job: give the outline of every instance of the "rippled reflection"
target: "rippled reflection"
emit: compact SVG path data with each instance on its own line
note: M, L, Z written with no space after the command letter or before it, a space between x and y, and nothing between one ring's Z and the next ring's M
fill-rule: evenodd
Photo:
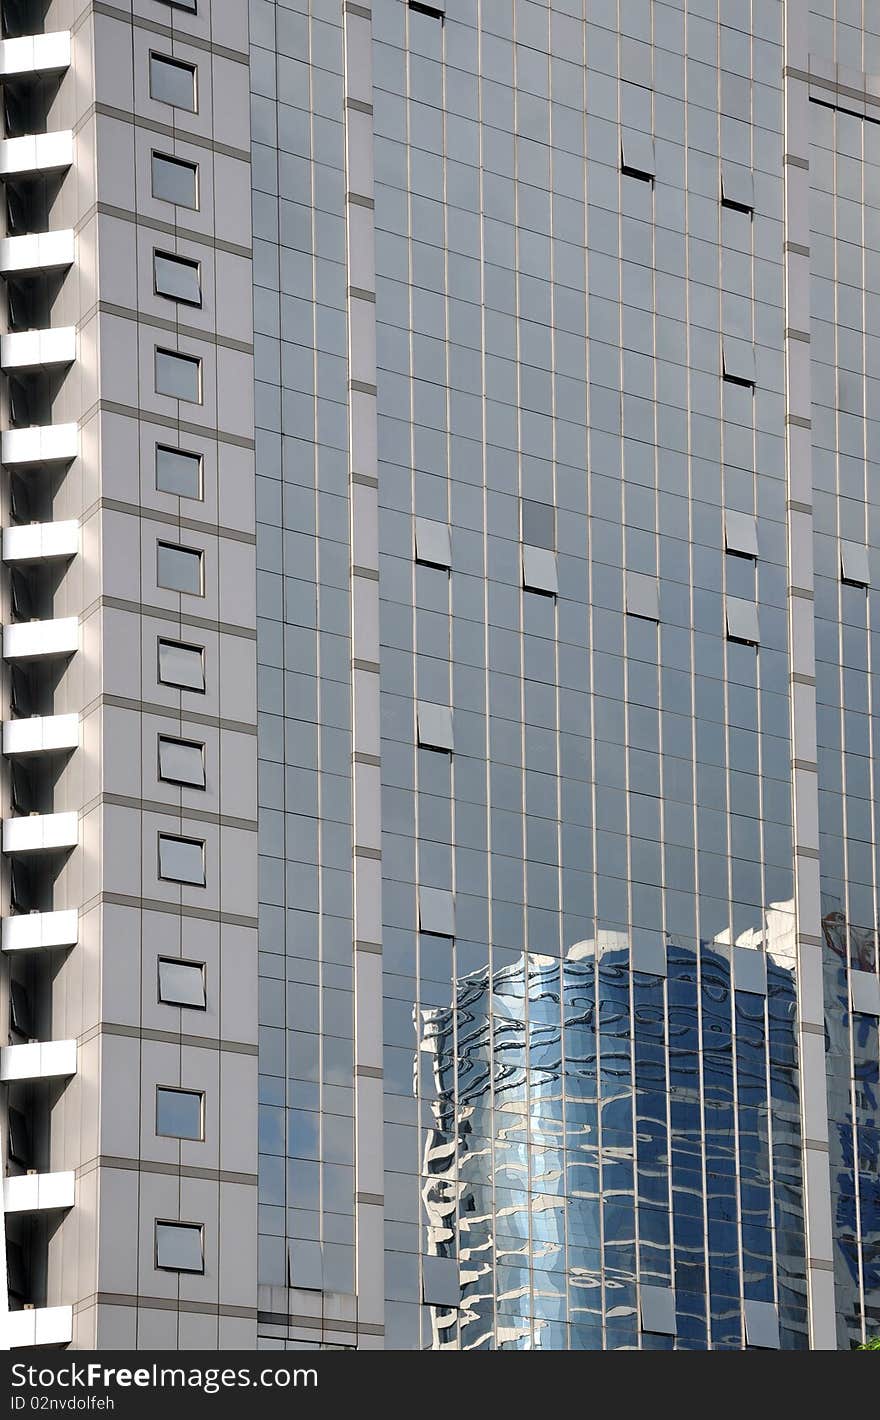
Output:
M433 1124L425 1140L422 1188L429 1254L460 1259L461 1308L431 1307L434 1348L742 1348L742 1298L778 1304L781 1346L806 1347L806 1290L794 979L789 955L767 953L767 996L732 987L729 952L719 945L695 951L668 944L666 978L630 970L628 941L611 933L571 948L564 960L532 953L499 971L478 971L458 981L453 1007L420 1012L420 1049L432 1063L420 1076L433 1090ZM640 1329L637 1283L675 1288L676 1337Z

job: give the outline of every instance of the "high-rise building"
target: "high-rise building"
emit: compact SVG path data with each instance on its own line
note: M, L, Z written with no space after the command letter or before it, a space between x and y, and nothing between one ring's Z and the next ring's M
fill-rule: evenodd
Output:
M0 1098L4 1346L86 1348L847 1348L880 1331L880 983L878 975L880 550L880 10L850 0L1 0L0 520L2 524Z

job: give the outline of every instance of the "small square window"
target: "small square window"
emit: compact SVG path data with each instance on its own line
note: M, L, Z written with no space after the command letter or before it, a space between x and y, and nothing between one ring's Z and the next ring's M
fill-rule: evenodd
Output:
M756 381L756 360L754 345L741 338L725 336L722 342L723 379L754 388Z
M667 976L668 965L666 942L661 932L645 929L633 928L630 943L631 969L660 977Z
M727 635L729 639L756 645L759 644L759 631L758 610L755 604L740 598L728 596L726 600L726 619Z
M422 1256L422 1299L425 1304L446 1308L458 1308L461 1303L461 1289L458 1259L438 1256Z
M556 511L553 505L525 498L521 500L521 534L523 543L529 545L554 551L556 544L556 529L555 525Z
M291 1240L288 1244L288 1285L299 1289L321 1291L324 1285L322 1246L319 1241L309 1240Z
M200 550L159 542L157 546L157 580L160 587L181 593L203 596L203 554Z
M152 194L157 199L192 209L197 209L198 203L197 164L174 158L164 154L153 152L151 169L152 173Z
M869 1016L880 1017L880 979L872 972L852 969L850 973L850 993L852 1010L857 1013Z
M172 1222L156 1220L156 1265L159 1269L197 1273L204 1273L203 1228L201 1224Z
M449 525L422 517L415 517L415 538L416 560L421 563L444 568L451 568L451 543Z
M151 52L150 59L150 94L153 99L192 112L196 112L196 71L195 66L174 60Z
M158 958L158 1000L162 1003L192 1009L206 1009L205 964L177 959Z
M621 135L621 161L622 171L626 174L643 180L652 181L656 173L654 141L650 134L639 130L624 128Z
M436 935L454 937L455 931L454 897L451 891L424 887L418 889L418 910L420 930Z
M158 838L159 866L160 879L201 887L205 887L204 841L163 834L159 833Z
M754 948L734 946L733 953L733 964L735 989L762 996L767 994L766 957L764 952Z
M735 163L724 161L721 166L721 193L723 205L751 213L754 208L754 176L751 170Z
M771 1303L746 1299L744 1304L745 1333L747 1346L768 1349L780 1349L779 1325L776 1307Z
M628 614L654 621L659 621L659 590L656 578L645 574L627 571L625 575L625 609Z
M161 1136L200 1141L204 1138L203 1119L203 1093L195 1091L159 1086L156 1093L156 1134Z
M202 306L202 297L200 279L200 262L175 256L154 250L154 280L155 290L158 295L192 306Z
M201 360L157 347L155 353L155 384L157 393L194 403L201 403Z
M424 701L417 701L417 721L418 743L422 747L451 752L453 748L452 708Z
M523 544L522 549L522 570L523 586L527 589L555 596L558 591L556 556L550 549Z
M158 681L162 683L201 693L205 693L204 648L194 645L167 640L159 638L158 643Z
M868 551L866 545L850 541L842 540L840 544L840 563L842 580L855 585L868 586L870 582Z
M725 551L754 559L758 557L757 529L755 516L731 510L724 510Z
M202 499L202 460L201 455L161 445L156 445L156 485L158 490L179 496L197 499Z
M673 1289L663 1286L642 1284L640 1288L640 1309L642 1330L649 1333L674 1336L676 1332L675 1301Z
M158 739L159 771L159 778L165 781L205 789L204 744L160 735Z

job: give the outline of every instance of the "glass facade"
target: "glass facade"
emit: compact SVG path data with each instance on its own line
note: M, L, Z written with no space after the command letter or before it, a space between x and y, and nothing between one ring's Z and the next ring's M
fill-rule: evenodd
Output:
M786 6L778 0L450 0L441 14L393 0L342 9L337 0L251 0L260 782L260 1345L303 1346L330 1306L358 1326L355 1298L377 1266L360 1209L382 1209L385 1310L370 1342L394 1348L712 1349L819 1344L816 1317L832 1265L840 1347L856 1343L880 1324L876 828L873 819L872 571L880 588L876 490L880 112L846 111L841 79L787 78ZM372 1026L358 1007L357 862L381 863L382 1069L357 1063ZM880 73L880 25L843 0L812 0L809 52L865 76ZM357 757L357 672L377 676L379 754ZM377 567L357 565L356 484L375 486ZM377 479L358 477L360 396L375 410ZM364 656L355 585L368 579L376 597L378 657ZM829 1257L805 1242L830 1163ZM362 54L349 10L367 25L372 102L351 96ZM385 1191L364 1191L357 1170L381 1133ZM384 1119L359 1117L361 1079L380 1079ZM352 764L375 773L369 845ZM810 1009L813 952L824 967L825 1038ZM369 305L375 381L363 379L359 305ZM786 128L792 84L803 90L808 133ZM812 419L796 410L802 368L812 371ZM809 919L806 871L821 877L821 914ZM811 190L799 227L794 216L796 167ZM796 489L801 432L809 483L806 499ZM351 111L370 135L366 162Z

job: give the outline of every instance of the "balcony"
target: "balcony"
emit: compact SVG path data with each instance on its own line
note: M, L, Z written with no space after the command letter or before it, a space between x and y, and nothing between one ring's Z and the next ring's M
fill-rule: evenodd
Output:
M79 744L79 718L77 714L64 714L53 716L35 716L7 721L3 725L2 750L6 756L32 756L76 749Z
M79 447L78 428L74 422L66 424L24 427L3 431L0 446L0 461L6 465L23 465L53 462L68 462L77 456Z
M73 135L71 130L61 130L53 132L27 135L0 141L0 178L48 174L69 168L73 161Z
M36 1081L42 1079L68 1078L76 1074L76 1040L65 1040L11 1045L0 1048L0 1082L9 1083L16 1081Z
M17 369L34 369L55 366L68 365L74 361L76 356L76 327L61 327L52 329L22 331L0 337L0 365L4 370Z
M14 1176L7 1176L2 1182L4 1212L9 1213L30 1213L69 1208L74 1204L75 1175L73 1171L51 1173L30 1173Z
M4 528L2 536L2 560L7 563L29 563L72 558L79 552L79 525L75 519L56 522L24 524Z
M30 75L39 76L62 72L71 65L71 36L69 31L56 31L8 39L0 41L0 79Z
M7 953L12 952L62 948L76 945L78 938L78 913L76 909L26 913L2 919L2 950Z
M55 1307L10 1311L5 1319L9 1348L65 1345L72 1340L72 1306Z
M15 855L48 852L70 849L76 846L78 841L78 816L76 812L53 814L35 813L4 819L2 831L2 849L5 854Z
M71 228L10 237L0 239L0 274L30 273L68 267L73 264L75 252L74 232Z
M68 656L77 652L79 641L78 618L60 618L51 620L11 623L3 627L3 657L8 660L42 659Z

